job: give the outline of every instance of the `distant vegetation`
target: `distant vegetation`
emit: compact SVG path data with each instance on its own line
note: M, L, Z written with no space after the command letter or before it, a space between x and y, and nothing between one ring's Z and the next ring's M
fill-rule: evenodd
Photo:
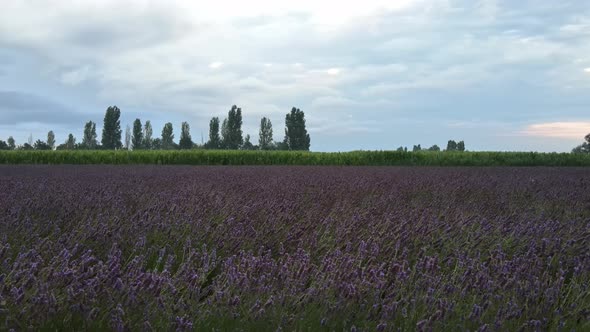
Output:
M365 151L325 153L319 152L295 151L246 151L224 150L196 150L120 151L109 150L93 151L86 150L70 151L36 151L0 151L0 164L150 164L173 165L325 165L344 166L348 165L381 166L538 166L590 166L590 154L554 153L519 152L452 152L418 151L414 152L396 151Z

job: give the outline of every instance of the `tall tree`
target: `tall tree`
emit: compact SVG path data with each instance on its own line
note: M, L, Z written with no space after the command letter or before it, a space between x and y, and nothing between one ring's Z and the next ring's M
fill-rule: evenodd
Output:
M166 123L163 128L162 133L161 145L162 149L171 149L175 146L173 141L174 137L173 132L173 127L172 123Z
M464 152L465 150L465 145L464 141L459 141L457 144L457 151Z
M53 150L55 146L55 136L53 131L49 131L47 137L47 145L49 148L49 150Z
M66 145L66 149L71 150L75 149L76 141L76 140L72 133L71 132L68 136L68 138L65 144Z
M449 151L457 151L457 143L453 140L449 140L447 146L446 150Z
M285 137L284 141L288 147L289 150L302 150L309 151L310 145L310 137L306 130L304 114L300 109L293 107L290 113L287 114L285 122L286 126L285 131Z
M7 141L9 150L15 150L16 148L16 146L14 138L11 136L10 136Z
M126 126L125 137L125 144L124 146L125 150L130 150L131 146L131 129L129 125Z
M233 105L229 112L227 118L224 122L222 128L223 144L226 149L238 149L242 146L243 142L242 129L242 115L241 108L239 108L235 105Z
M133 150L137 150L142 149L143 135L143 127L140 119L137 118L134 122L133 127L132 146Z
M102 137L102 144L103 148L108 149L120 149L122 146L121 139L120 114L121 114L120 109L116 106L110 106L106 111L104 119L104 123Z
M223 122L221 128L221 142L220 147L224 149L228 149L228 143L231 139L230 135L230 131L228 123L228 119L226 117Z
M2 140L0 140L0 150L9 150L9 146L8 146L7 142L6 142Z
M214 117L210 120L209 129L209 140L206 145L207 148L212 149L218 149L222 146L220 146L221 142L220 131L220 122L218 117Z
M84 149L90 149L88 150L96 149L98 144L97 140L96 125L97 124L92 121L88 121L85 125L84 127L84 131L83 136L82 145Z
M193 145L192 139L190 133L190 127L188 123L186 122L182 122L181 127L181 134L179 142L179 148L182 149L190 149L194 146Z
M441 150L439 146L435 144L436 145L434 145L429 148L428 147L428 151L439 151Z
M143 147L146 149L152 149L153 147L153 140L152 135L153 137L153 131L151 123L148 119L145 123L144 127L143 138Z
M269 118L263 117L261 120L259 134L259 146L261 150L268 150L272 148L273 142L273 133L272 124Z

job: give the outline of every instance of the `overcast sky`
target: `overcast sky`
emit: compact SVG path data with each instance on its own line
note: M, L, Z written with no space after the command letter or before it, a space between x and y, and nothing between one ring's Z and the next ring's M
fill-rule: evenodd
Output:
M213 116L224 117L234 103L241 107L244 114L244 134L250 134L257 143L260 118L265 115L273 121L275 140L283 140L285 115L294 105L305 112L313 151L343 151L361 149L389 149L416 144L445 146L448 139L465 140L468 150L570 151L590 130L590 5L587 0L368 0L358 1L314 0L117 1L111 0L1 0L0 21L0 140L12 135L20 145L30 136L45 139L48 130L55 130L58 142L63 142L71 131L80 141L85 120L96 121L100 136L105 108L116 104L122 111L122 128L137 118L151 121L158 136L165 122L172 121L178 139L181 121L189 121L194 141L207 140L209 119Z

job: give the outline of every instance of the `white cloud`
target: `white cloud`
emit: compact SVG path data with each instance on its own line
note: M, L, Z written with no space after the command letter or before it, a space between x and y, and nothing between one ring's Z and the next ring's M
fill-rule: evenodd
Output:
M529 125L519 133L526 136L531 136L555 138L566 139L579 140L581 139L590 132L590 122L584 121L580 121L576 122L554 122L533 124Z
M584 70L586 73L590 73L590 66L589 68L585 68Z
M328 73L326 74L332 75L336 75L340 74L341 70L338 68L331 68L326 71Z
M222 62L213 62L209 64L209 68L213 69L217 69L223 66L225 64Z

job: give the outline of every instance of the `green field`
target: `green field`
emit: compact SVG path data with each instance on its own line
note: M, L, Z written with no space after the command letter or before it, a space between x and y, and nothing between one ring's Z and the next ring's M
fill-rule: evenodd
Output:
M343 166L347 165L364 166L521 166L590 166L590 155L584 154L556 153L521 152L431 152L427 151L415 152L379 151L329 152L269 151L202 150L119 151L115 151L93 150L95 151L0 151L0 164L150 164L173 165L322 165Z

